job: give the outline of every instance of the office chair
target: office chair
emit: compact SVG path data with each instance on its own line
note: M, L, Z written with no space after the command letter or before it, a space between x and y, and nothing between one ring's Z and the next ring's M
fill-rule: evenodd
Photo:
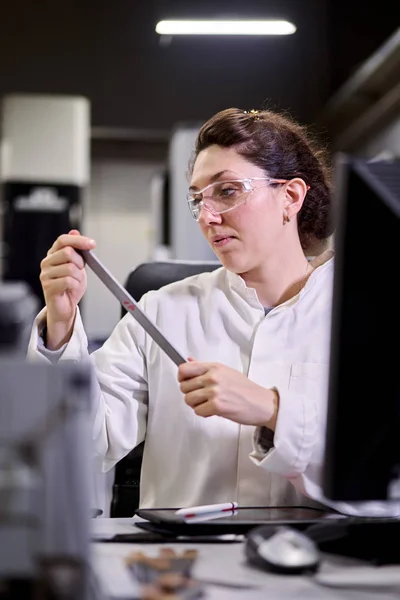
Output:
M156 290L165 285L199 273L212 271L221 266L219 261L192 261L170 260L157 262L149 261L138 265L129 275L125 283L125 287L132 297L137 301L149 290ZM139 505L140 483L140 475L144 445L144 441L116 464L110 511L110 517L131 517ZM122 306L121 311L121 318L126 314L126 310Z

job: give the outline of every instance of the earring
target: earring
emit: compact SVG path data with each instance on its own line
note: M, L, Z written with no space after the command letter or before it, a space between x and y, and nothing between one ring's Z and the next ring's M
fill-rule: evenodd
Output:
M290 222L290 218L288 214L286 213L285 212L284 219L284 226L285 224Z

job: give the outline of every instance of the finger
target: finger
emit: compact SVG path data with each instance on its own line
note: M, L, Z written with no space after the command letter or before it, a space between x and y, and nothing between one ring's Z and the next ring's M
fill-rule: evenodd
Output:
M69 231L69 235L80 235L82 234L78 231L80 230L74 229L73 229Z
M57 239L52 246L49 251L50 254L54 253L60 249L65 247L70 246L78 250L88 250L94 248L96 244L94 240L85 236L80 235L76 234L61 234Z
M82 256L73 248L74 247L69 246L68 247L64 247L55 252L51 253L50 250L48 254L43 260L41 264L41 268L44 269L57 265L68 263L74 263L78 269L83 269L85 265L85 262Z
M199 376L205 374L215 363L209 363L193 361L189 362L183 363L179 366L178 371L178 381L180 382L190 378Z
M75 264L71 263L66 263L60 265L52 266L41 274L40 278L42 282L47 279L57 279L65 277L71 277L75 279L80 283L83 281L85 272L84 269L78 268Z
M184 396L185 403L192 408L194 408L199 405L209 400L208 392L207 392L206 388L202 388L189 393Z
M69 291L77 290L81 284L77 280L72 277L63 277L65 278L51 279L47 279L44 281L42 283L43 290L48 294L60 294L64 292Z
M213 404L210 402L204 402L194 407L194 411L196 415L202 417L206 418L209 417L214 416L217 414L215 411Z
M186 394L195 390L198 389L205 387L205 383L203 377L204 376L200 376L198 377L197 377L186 379L180 382L180 389L183 394Z

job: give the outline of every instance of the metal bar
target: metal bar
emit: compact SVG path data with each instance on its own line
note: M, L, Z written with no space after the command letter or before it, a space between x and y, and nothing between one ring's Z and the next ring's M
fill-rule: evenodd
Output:
M92 251L80 251L86 263L124 307L144 329L157 344L177 366L187 361L181 355L164 336L154 323L147 317L138 304L122 285L113 276Z

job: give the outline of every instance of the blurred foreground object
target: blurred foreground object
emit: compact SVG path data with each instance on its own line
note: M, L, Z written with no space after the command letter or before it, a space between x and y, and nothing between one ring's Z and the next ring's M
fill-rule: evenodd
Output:
M28 285L23 282L17 282L13 283L0 283L0 357L14 355L25 356L31 329L34 319L38 311L38 302L31 292Z
M96 597L91 586L94 580L90 568L90 483L91 431L89 422L91 377L88 365L64 362L57 365L28 362L25 358L27 343L37 305L36 301L25 284L0 284L0 600L22 597L27 600L85 600Z

